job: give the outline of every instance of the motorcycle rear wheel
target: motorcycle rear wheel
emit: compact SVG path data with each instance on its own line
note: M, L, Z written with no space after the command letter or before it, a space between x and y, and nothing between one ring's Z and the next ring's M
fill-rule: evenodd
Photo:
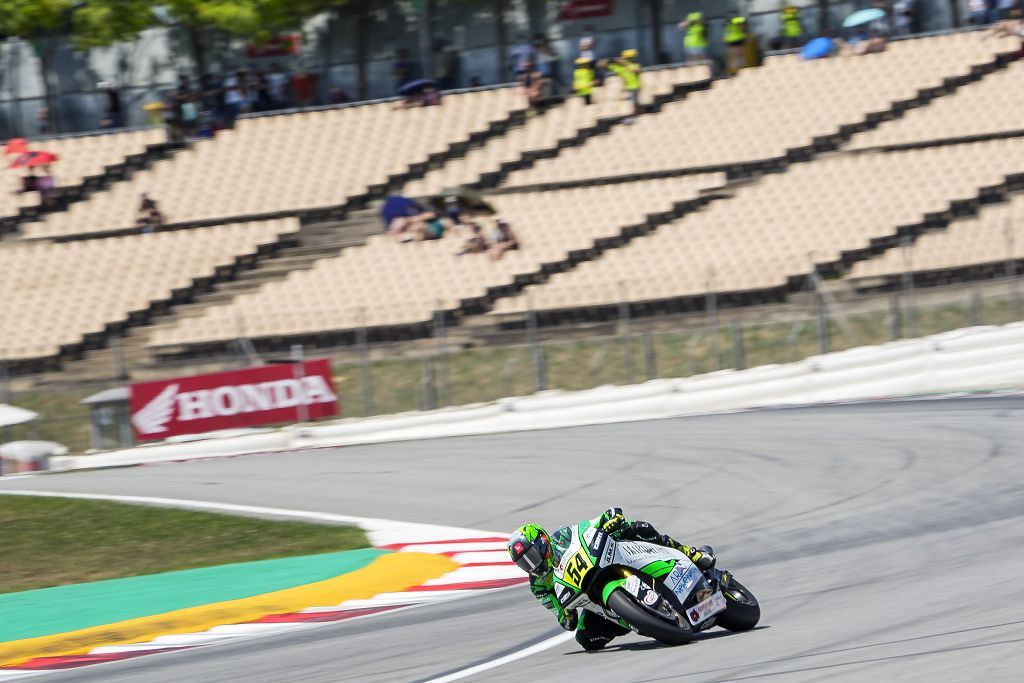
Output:
M633 597L623 589L619 588L613 591L609 596L606 603L609 608L644 635L670 645L681 645L689 643L693 638L693 633L688 623L682 626L662 620L636 603Z
M727 608L716 616L716 624L728 630L737 632L752 630L757 624L760 617L760 609L757 599L739 582L731 578L724 592Z

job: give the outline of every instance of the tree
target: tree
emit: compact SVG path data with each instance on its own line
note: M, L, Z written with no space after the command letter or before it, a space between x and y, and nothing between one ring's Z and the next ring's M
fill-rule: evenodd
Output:
M73 35L75 47L94 47L132 39L152 21L148 3L144 0L93 0L88 3L77 0L3 0L0 10L0 35L18 36L31 44L38 58L40 75L50 124L57 128L60 117L56 115L60 104L55 100L53 82L55 57L59 38Z

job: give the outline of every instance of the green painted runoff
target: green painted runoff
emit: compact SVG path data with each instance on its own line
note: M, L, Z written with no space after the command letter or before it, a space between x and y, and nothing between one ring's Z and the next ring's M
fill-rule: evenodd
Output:
M304 556L248 562L76 584L4 594L0 594L0 642L50 635L217 602L240 599L328 579L360 569L388 551L371 548Z

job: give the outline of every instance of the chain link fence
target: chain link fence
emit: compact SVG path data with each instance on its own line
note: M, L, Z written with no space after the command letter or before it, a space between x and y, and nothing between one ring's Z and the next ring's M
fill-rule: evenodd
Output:
M0 440L39 439L58 441L78 452L93 447L114 447L125 436L116 429L117 415L112 407L97 410L98 429L90 424L90 409L80 401L102 390L125 386L127 382L225 370L286 360L290 357L330 358L344 416L368 416L475 403L548 390L584 390L607 384L628 384L659 378L691 376L728 368L742 369L767 364L793 362L812 355L979 325L998 325L1024 319L1020 277L1001 277L964 284L914 289L912 278L904 278L898 290L856 294L817 280L785 304L735 308L719 307L714 294L708 294L704 310L642 317L623 304L603 320L557 325L538 325L535 311L495 319L489 326L446 325L444 315L437 315L425 338L404 341L372 342L366 329L357 330L353 343L342 345L312 344L274 353L260 351L260 341L242 337L232 342L230 354L155 362L125 340L125 348L107 349L110 363L97 371L101 376L74 380L74 371L34 377L7 377L6 364L0 361L0 401L41 413L39 421L0 430ZM621 291L645 291L642 282L622 282ZM361 314L345 313L344 317L361 320Z

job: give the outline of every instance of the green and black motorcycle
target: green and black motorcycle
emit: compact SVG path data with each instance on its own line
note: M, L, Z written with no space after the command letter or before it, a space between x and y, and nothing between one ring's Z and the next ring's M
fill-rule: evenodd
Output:
M617 622L641 635L672 645L689 643L695 633L717 626L733 631L745 631L756 627L760 617L760 609L756 598L728 572L716 569L703 572L682 553L674 549L639 541L617 541L607 534L583 522L573 529L570 543L554 573L555 595L560 605L567 609L585 609Z

